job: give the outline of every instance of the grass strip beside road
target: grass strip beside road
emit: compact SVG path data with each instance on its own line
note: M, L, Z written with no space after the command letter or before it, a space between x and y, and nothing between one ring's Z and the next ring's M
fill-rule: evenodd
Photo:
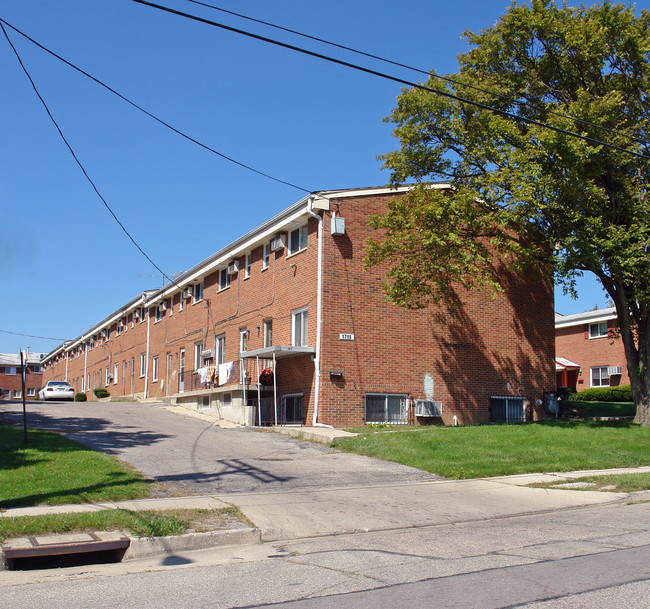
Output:
M216 510L177 510L155 511L132 511L120 509L113 509L89 512L42 515L41 516L5 517L0 518L0 543L10 538L25 536L121 530L136 536L145 537L180 535L190 532L203 532L236 528L250 524L244 516L235 508L228 507Z
M576 486L573 490L580 490L616 492L630 493L639 491L650 490L650 473L635 473L633 474L611 474L573 478L569 480L560 480L551 482L531 484L530 487L547 488L552 488L569 484L585 484L584 488Z
M650 429L635 425L628 421L553 421L526 424L449 427L413 427L391 426L383 428L360 428L358 437L337 439L332 444L336 448L403 464L454 479L459 479L527 473L634 467L650 465Z
M150 487L141 474L114 457L89 449L56 433L28 429L28 445L24 444L23 429L15 427L0 427L0 508L40 505L50 505L105 501L118 501L150 497Z

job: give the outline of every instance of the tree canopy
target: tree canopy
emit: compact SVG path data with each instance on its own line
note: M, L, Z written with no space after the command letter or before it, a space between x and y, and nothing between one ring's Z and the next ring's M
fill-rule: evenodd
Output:
M650 387L650 229L648 195L650 172L650 12L606 2L589 7L559 7L551 0L534 0L527 4L514 3L495 25L478 33L464 33L472 49L458 57L459 73L442 77L432 72L424 86L442 94L415 87L403 91L387 121L394 123L399 149L380 157L391 172L391 183L417 182L408 195L390 204L386 215L373 217L372 225L384 235L368 242L367 265L390 261L387 292L392 301L415 308L447 296L453 284L500 290L492 259L494 253L515 267L542 272L553 269L555 280L573 294L576 277L585 272L594 272L615 304L637 408L637 420L647 425ZM437 188L434 183L445 182L450 188Z

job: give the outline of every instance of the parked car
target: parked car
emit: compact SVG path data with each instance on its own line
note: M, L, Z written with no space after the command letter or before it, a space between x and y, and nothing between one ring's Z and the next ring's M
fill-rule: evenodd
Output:
M45 385L39 392L39 398L44 401L51 400L74 400L75 390L67 381L48 381Z

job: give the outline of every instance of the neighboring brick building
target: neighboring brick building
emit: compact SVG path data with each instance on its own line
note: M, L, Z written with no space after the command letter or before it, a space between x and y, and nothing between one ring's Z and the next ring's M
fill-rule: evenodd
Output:
M616 310L612 307L568 316L555 315L556 357L556 379L557 387L573 387L578 391L594 387L626 385L630 384L623 343L615 333L617 322Z
M553 287L527 276L517 276L500 267L504 292L496 297L480 292L459 292L459 302L453 306L440 305L414 312L389 303L381 290L386 268L363 269L364 244L373 231L368 227L368 214L383 212L390 197L402 196L407 189L374 188L321 192L306 197L194 267L160 290L145 292L72 341L56 349L45 358L47 379L66 378L81 392L104 386L114 395L133 395L145 399L167 398L191 408L209 408L223 418L248 425L262 423L351 426L372 422L442 421L446 424L484 423L493 420L541 417L544 392L554 388L553 345L547 341L553 330ZM266 372L259 383L261 371L275 368L275 376Z
M22 400L21 358L19 354L1 353L0 358L0 397L5 400ZM38 392L44 384L42 358L46 355L41 353L34 353L26 352L26 360L27 366L25 378L25 391L27 399L33 399L38 396Z

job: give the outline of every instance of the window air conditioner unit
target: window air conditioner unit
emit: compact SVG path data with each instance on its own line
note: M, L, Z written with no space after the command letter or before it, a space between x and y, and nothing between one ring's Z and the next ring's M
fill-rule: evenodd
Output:
M442 417L442 401L420 400L415 400L415 417Z
M272 238L270 243L270 247L271 251L277 251L283 249L285 246L285 233L280 233Z
M227 273L230 275L234 275L232 274L238 273L239 269L239 261L240 260L236 259L228 263L227 268Z
M622 366L608 366L607 373L608 371L608 376L621 375L622 375Z
M214 358L214 349L206 349L208 350L204 350L201 352L201 356L203 359L207 359Z
M134 313L134 317L135 319L139 319L140 317L140 313L139 309L136 309Z
M183 298L188 299L192 296L192 290L191 288L187 288L183 290L182 296Z
M124 325L124 319L120 319L118 322L118 327L123 327Z
M168 306L166 301L163 301L159 306L160 310L163 311L167 310Z
M106 332L104 329L101 333L101 338L105 339L106 337Z

